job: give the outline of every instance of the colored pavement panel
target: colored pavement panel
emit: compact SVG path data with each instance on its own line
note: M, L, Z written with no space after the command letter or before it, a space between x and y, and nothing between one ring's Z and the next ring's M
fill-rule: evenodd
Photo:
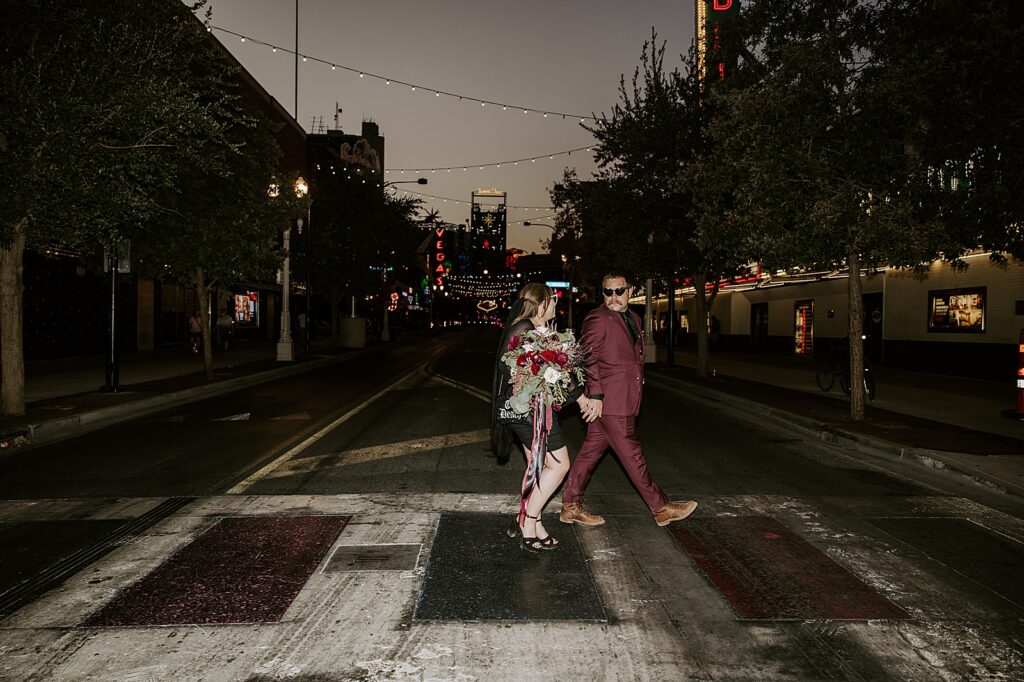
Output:
M837 563L773 518L765 515L692 519L669 529L707 577L728 601L741 620L793 620L816 619L847 620L887 619L894 620L911 619L908 614Z
M121 627L196 624L231 624L278 622L349 521L350 516L306 515L302 516L273 516L231 517L220 520L206 532L178 551L153 571L115 596L113 600L81 625L90 627L103 626Z
M561 543L556 549L535 554L520 549L519 539L509 539L505 532L513 518L509 515L474 513L443 513L440 518L414 617L417 621L534 620L563 620L606 621L607 617L575 533L559 523L546 523Z
M1024 546L1019 541L962 518L888 518L867 519L871 524L900 540L914 547L933 559L990 590L1013 604L1020 609L1024 609Z

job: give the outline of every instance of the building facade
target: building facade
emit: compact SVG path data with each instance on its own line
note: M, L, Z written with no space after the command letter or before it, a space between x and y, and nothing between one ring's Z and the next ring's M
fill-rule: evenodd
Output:
M888 267L862 275L866 351L872 361L897 368L1001 380L1016 373L1018 344L1024 324L1024 263L1012 260L1005 268L991 263L987 254L972 254L965 259L969 267L960 271L941 261L933 262L923 274ZM722 288L711 309L720 326L719 347L737 351L810 356L846 339L849 311L846 271L830 273L786 274L759 278L756 282ZM681 329L680 343L694 345L695 303L692 288L677 295L677 329ZM667 300L661 296L656 303L656 329L661 333L667 328Z

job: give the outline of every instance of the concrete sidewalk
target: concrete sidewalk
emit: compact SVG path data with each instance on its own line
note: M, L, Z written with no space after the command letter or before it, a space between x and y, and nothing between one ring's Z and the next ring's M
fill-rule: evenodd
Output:
M712 400L725 402L733 408L784 422L795 429L846 448L903 460L910 458L927 467L956 471L984 484L1018 495L1024 495L1024 420L1006 418L1001 412L1015 404L1013 384L881 368L876 368L877 398L868 404L868 417L863 423L849 420L849 400L836 385L831 392L823 392L816 386L813 359L739 353L713 352L708 363L713 376L699 380L695 374L696 353L690 349L676 352L675 367L669 368L663 363L648 369L651 380ZM663 347L658 355L664 361Z

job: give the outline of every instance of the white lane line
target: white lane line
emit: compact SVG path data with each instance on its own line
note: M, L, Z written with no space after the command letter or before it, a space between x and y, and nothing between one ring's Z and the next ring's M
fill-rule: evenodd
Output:
M407 381L411 377L422 372L425 366L425 362L411 370L380 391L301 442L241 482L229 489L225 494L243 494L257 481L266 477L276 469L318 441L331 431L360 412L378 399Z
M277 478L314 471L320 471L413 455L456 447L488 442L490 437L489 428L464 432L439 435L404 441L312 456L292 461L274 471ZM324 459L337 458L336 462L324 465Z
M234 421L246 421L250 420L251 412L247 412L210 420L215 422Z
M491 399L491 395L475 387L435 373L430 373L431 379L447 384L483 401L490 403Z

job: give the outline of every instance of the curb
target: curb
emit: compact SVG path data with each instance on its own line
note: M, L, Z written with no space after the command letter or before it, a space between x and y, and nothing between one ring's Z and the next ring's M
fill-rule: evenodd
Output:
M977 470L958 459L957 453L953 453L902 445L871 436L851 432L801 415L676 378L663 376L655 372L646 372L647 380L668 388L685 389L689 394L717 401L761 418L769 418L774 422L784 422L804 434L827 444L899 462L913 461L920 466L935 470L943 470L965 478L972 482L1004 494L1024 497L1024 487Z
M160 394L114 406L86 411L78 414L31 423L16 429L28 441L15 448L19 451L32 447L50 444L131 419L148 415L169 408L224 394L284 377L298 374L380 352L392 346L378 345L342 354L277 368L177 391Z

